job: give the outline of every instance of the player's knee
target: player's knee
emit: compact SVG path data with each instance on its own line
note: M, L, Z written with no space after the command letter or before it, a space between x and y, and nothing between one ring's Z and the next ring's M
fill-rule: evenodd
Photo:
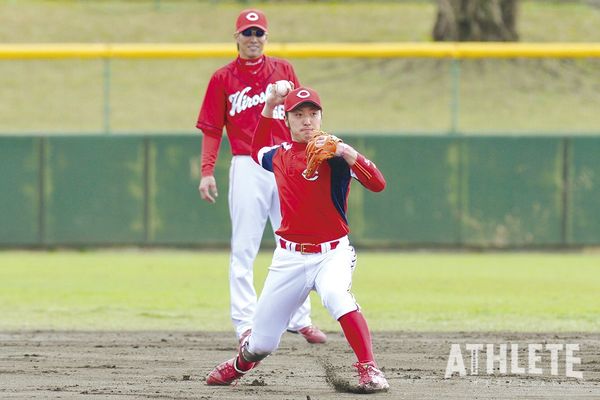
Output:
M335 318L341 314L339 313L351 311L357 308L356 303L354 298L350 292L346 291L341 291L337 292L329 292L322 295L322 300L323 306L327 309L331 316Z
M263 359L269 355L276 350L279 344L279 338L273 337L268 337L262 336L258 337L253 332L253 336L248 346L245 346L244 349L247 353L242 354L246 360L255 362ZM247 354L249 358L246 357Z
M270 345L255 346L252 350L253 353L260 355L264 355L265 357L270 354L276 350L277 346L276 344L268 344Z
M321 293L321 298L323 306L328 309L334 304L337 302L337 298L338 298L340 294L332 291L326 291L328 292Z
M270 355L270 351L269 353L265 353L253 352L249 351L247 347L242 348L242 356L246 361L253 362L258 362Z

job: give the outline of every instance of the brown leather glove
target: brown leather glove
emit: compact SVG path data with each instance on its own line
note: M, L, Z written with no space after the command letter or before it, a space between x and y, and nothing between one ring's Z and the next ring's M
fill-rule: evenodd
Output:
M312 178L323 161L334 157L338 143L342 142L340 139L323 131L315 131L313 136L308 143L306 148L307 166L304 175L307 178Z

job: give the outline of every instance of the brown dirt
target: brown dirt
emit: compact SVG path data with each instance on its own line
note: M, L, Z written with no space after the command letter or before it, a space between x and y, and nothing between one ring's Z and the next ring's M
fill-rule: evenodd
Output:
M362 399L365 395L345 392L355 390L356 379L351 367L354 357L340 333L329 333L330 341L324 345L310 345L297 335L285 333L280 349L233 387L209 387L204 384L204 377L217 363L234 356L236 344L232 333L150 332L43 332L0 332L0 399L77 399L89 397L95 399L234 399L289 400ZM382 399L519 399L600 399L600 335L589 334L457 333L422 333L386 332L373 334L378 362L387 375L391 388L390 392L372 395ZM559 376L551 376L549 365L549 353L541 352L543 375L487 375L485 371L485 355L480 356L480 375L443 379L451 343L519 343L521 347L531 343L578 343L581 350L574 355L581 358L581 364L574 367L583 372L583 379L565 377L564 352L559 353ZM471 360L462 346L467 371ZM526 353L522 353L520 365L526 364Z

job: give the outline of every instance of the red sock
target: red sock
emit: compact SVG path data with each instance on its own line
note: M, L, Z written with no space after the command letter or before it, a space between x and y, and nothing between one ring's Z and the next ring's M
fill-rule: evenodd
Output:
M338 319L347 340L349 344L355 353L357 358L360 363L373 362L374 360L371 337L367 323L363 315L358 311L353 311L344 315Z
M240 352L237 357L236 362L236 367L241 371L248 371L254 367L256 363L247 361L242 357L241 352Z

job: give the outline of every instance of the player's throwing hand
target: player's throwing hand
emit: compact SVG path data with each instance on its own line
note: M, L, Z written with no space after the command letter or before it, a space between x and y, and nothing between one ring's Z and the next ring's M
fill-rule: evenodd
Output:
M284 103L285 98L290 91L294 89L294 83L291 81L284 80L280 80L276 82L268 85L266 91L266 103L270 106L274 108L276 106Z

